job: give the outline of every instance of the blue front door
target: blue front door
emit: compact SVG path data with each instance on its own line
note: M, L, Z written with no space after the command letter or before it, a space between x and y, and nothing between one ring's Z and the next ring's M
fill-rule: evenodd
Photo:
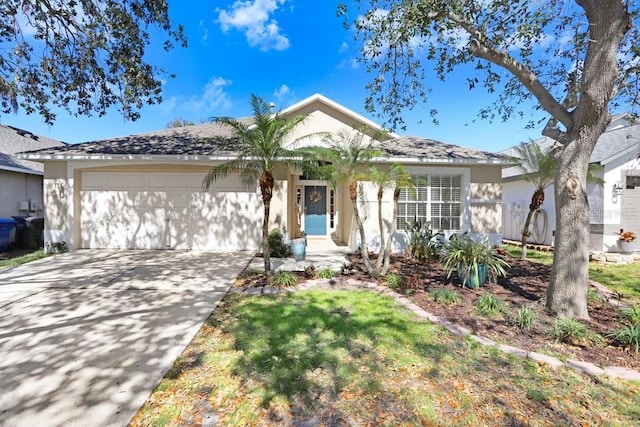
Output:
M305 196L305 233L308 235L325 236L327 233L327 197L326 199L327 189L325 186L305 186L304 192Z

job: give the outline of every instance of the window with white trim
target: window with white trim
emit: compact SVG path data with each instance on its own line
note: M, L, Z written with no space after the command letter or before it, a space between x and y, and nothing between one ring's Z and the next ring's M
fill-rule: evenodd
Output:
M462 175L453 175L432 174L428 175L412 176L415 187L415 192L405 187L401 188L397 216L397 230L408 230L416 222L430 222L432 230L460 230L461 226L462 204Z

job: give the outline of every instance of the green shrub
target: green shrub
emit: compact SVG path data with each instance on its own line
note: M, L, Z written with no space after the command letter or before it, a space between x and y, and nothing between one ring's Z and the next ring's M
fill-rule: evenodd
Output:
M290 247L285 243L283 235L279 229L274 229L269 233L268 240L270 251L270 256L276 258L285 258L291 256L292 253Z
M322 268L317 271L317 275L319 278L326 279L331 279L331 278L335 277L335 274L333 270L332 271L329 267L325 267L323 268Z
M417 221L413 223L408 231L408 247L409 253L413 258L432 261L438 259L439 256L442 249L442 245L437 237L441 237L441 233L434 233L429 222Z
M275 274L273 278L273 285L279 287L286 287L295 286L298 282L298 277L295 273L287 271L280 271Z
M640 306L636 306L622 310L618 316L622 322L626 323L630 325L640 325Z
M597 346L604 343L603 337L588 330L586 326L580 322L574 319L562 318L564 319L556 319L555 323L551 330L551 335L557 342L561 342L569 344L579 344L587 342Z
M447 305L455 305L461 302L461 298L459 294L454 290L447 289L441 288L437 288L430 292L431 297L433 298L436 303Z
M637 323L630 326L625 327L607 334L607 336L611 339L617 344L632 349L636 352L640 352L640 324Z
M485 317L496 317L503 313L505 309L505 304L503 301L491 294L483 294L476 302L474 308L475 313Z
M404 278L400 274L390 273L385 276L385 282L388 287L392 289L397 289L405 286L405 282Z
M519 329L523 330L530 330L536 319L536 315L534 311L531 307L521 307L517 312L513 318L513 322Z

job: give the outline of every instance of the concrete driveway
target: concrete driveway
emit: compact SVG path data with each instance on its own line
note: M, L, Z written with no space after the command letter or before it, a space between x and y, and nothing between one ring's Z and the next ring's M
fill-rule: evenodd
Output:
M227 291L238 274L250 261L251 253L212 253L177 251L108 251L82 250L55 256L6 270L0 270L0 426L126 426L175 359L184 349Z

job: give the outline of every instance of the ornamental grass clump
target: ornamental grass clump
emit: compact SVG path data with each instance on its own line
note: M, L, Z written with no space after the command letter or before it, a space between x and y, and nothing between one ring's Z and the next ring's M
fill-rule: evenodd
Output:
M273 278L273 285L279 287L288 287L295 286L298 282L298 277L295 273L287 271L280 271L275 274Z
M515 325L522 331L529 331L535 322L537 317L535 311L530 307L521 307L514 316L512 320Z
M503 301L491 294L485 294L479 297L474 306L474 311L475 313L485 317L497 317L501 315L506 309L504 301Z
M456 305L460 303L462 299L458 293L454 290L447 289L441 288L437 288L430 292L430 296L433 298L436 303L446 305Z

